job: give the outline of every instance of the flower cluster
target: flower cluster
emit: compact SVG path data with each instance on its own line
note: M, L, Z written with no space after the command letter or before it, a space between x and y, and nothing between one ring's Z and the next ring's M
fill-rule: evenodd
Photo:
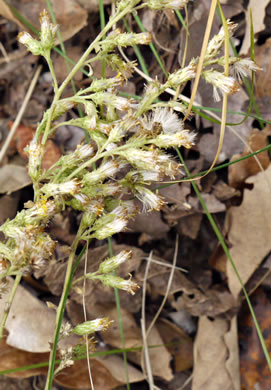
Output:
M13 221L6 222L1 228L8 241L0 246L0 258L6 269L1 275L13 274L20 268L27 269L40 266L53 255L54 243L45 231L46 226L56 211L70 207L82 213L80 237L85 240L92 238L103 240L125 229L129 220L141 210L135 202L136 198L141 202L143 211L160 210L164 204L163 198L149 187L152 183L175 178L182 173L181 166L167 150L179 147L190 148L195 142L195 134L184 127L179 112L185 113L185 107L182 102L173 99L165 103L156 103L156 99L169 87L176 88L195 77L199 58L193 58L187 66L170 74L163 85L157 79L147 85L140 102L120 96L117 89L133 71L133 64L127 64L114 51L117 46L125 47L139 43L148 44L151 40L150 33L122 33L119 29L115 29L93 45L97 60L104 59L118 74L114 77L94 80L90 85L76 93L71 98L58 99L52 108L45 113L34 138L27 149L29 156L29 174L33 180L35 192L35 204L30 208L19 213ZM251 59L229 58L232 76L226 76L216 68L224 65L224 56L219 57L225 38L224 27L210 40L206 52L201 76L213 86L215 99L219 101L220 93L232 94L238 91L241 78L248 76L249 71L259 69ZM80 145L73 151L61 157L57 163L47 171L42 171L42 159L44 152L44 142L54 130L55 121L64 113L73 108L77 104L82 104L87 115L67 122L85 129L88 133L91 143ZM35 40L26 33L21 33L18 38L32 53L45 55L46 60L54 43L57 27L51 23L45 10L41 15L41 27L40 40ZM143 4L153 8L162 7L175 8L185 6L187 0L157 2L150 0ZM107 284L116 285L118 281L114 281L106 274L102 281ZM232 35L236 25L227 20L229 35ZM121 0L117 13L124 9L125 0ZM82 65L90 65L90 60L86 59ZM101 116L101 105L104 111ZM135 0L134 6L140 2ZM55 128L62 124L58 123Z
M43 266L53 256L55 244L46 231L46 227L56 212L60 212L69 207L81 213L81 222L69 261L72 264L78 242L95 238L99 240L103 240L125 229L130 218L134 217L139 211L147 212L161 209L164 204L163 198L151 187L152 183L175 178L182 174L181 165L175 160L174 149L180 147L190 148L195 144L196 135L185 127L180 115L186 113L186 105L177 99L157 103L157 99L169 88L178 88L196 77L199 58L192 59L187 66L170 74L164 84L155 79L147 85L139 102L119 95L118 88L133 74L135 63L126 63L115 51L117 47L125 47L137 44L149 44L151 40L151 33L123 33L118 29L108 32L125 14L136 10L141 0L120 0L102 38L102 34L92 43L60 87L58 86L50 56L50 52L55 43L57 27L51 23L45 10L41 15L41 31L39 40L34 39L29 33L21 32L17 39L35 55L43 55L47 61L53 77L55 95L54 102L44 115L37 128L35 136L27 149L29 157L29 174L33 181L35 195L33 204L27 209L23 210L11 221L7 221L0 229L6 237L5 243L0 243L1 278ZM242 78L248 76L248 72L258 70L257 65L249 59L230 58L229 63L232 76L226 76L218 67L224 65L225 59L219 55L225 39L225 32L222 27L218 34L209 42L203 64L202 78L213 86L215 100L219 100L220 93L231 94L237 92ZM87 132L90 142L79 145L74 151L64 155L49 170L42 170L42 160L46 142L62 123L55 121L76 105L80 105L84 108L85 116L68 120L64 123L82 128ZM108 286L122 289L134 295L138 287L130 278L126 280L115 275L114 270L131 256L130 252L124 251L102 263L96 272L84 276L89 279L99 281ZM91 84L70 97L62 98L63 89L80 68L88 67L91 75L91 62L104 60L118 74L114 77L93 80ZM85 335L97 330L104 330L110 323L109 319L103 318L93 321L89 321L74 328L73 332L80 335ZM148 6L152 9L175 8L185 7L189 0L145 0L139 7ZM63 351L62 367L72 365L72 350ZM228 21L228 29L231 36L236 25ZM95 52L94 57L88 58L91 51Z

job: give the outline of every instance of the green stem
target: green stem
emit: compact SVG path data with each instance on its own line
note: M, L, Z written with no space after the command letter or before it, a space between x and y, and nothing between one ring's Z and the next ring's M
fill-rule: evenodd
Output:
M22 277L22 273L21 272L17 274L15 280L13 284L12 289L5 307L4 313L0 324L0 339L2 339L4 330L6 323L10 310L12 303L14 299L17 288L20 282Z
M54 69L53 64L51 58L50 51L45 57L46 60L51 74L53 79L54 89L54 93L56 94L58 90L58 84Z
M111 18L107 24L101 32L97 36L93 42L92 42L76 64L72 69L60 86L55 94L53 102L49 111L48 118L45 131L44 132L42 140L42 145L45 145L48 137L51 125L53 113L55 107L68 83L69 83L80 68L84 66L87 58L91 52L102 38L113 26L115 24L128 13L132 11L133 5L130 7L128 7L119 12L116 13L113 18Z
M116 23L123 17L132 10L132 7L127 7L127 8L118 13L115 14L113 18L109 20L109 21L102 31L98 34L94 41L93 41L85 52L81 57L78 62L73 68L61 85L59 89L60 96L67 85L79 69L84 65L85 61L91 52L104 35L112 28L115 23Z
M72 250L69 257L66 272L65 280L61 298L58 307L56 317L56 325L52 349L50 355L48 373L45 390L51 390L53 380L54 376L54 370L56 357L57 347L60 331L65 309L65 306L71 285L72 279L74 275L75 270L81 259L85 250L85 246L78 257L75 265L73 266L74 259L78 244L81 238L82 230L81 225L78 230L77 234L72 246Z
M130 389L130 385L128 369L128 365L127 354L125 344L125 338L123 326L123 322L121 310L121 305L120 301L119 290L116 288L114 288L116 306L118 315L119 325L120 331L120 335L123 351L123 359L124 363L126 380L126 384L127 390L129 390ZM109 256L112 257L114 256L112 241L111 237L108 237L108 242ZM114 274L116 275L115 271Z

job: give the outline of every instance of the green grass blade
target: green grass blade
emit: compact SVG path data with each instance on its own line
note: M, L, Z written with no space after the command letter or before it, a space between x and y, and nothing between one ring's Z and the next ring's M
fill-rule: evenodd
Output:
M184 19L180 11L179 10L175 10L175 14L176 14L178 18L185 30L186 30L187 34L189 34L189 31Z
M138 59L138 61L141 67L143 72L147 75L149 76L149 74L146 63L143 56L142 55L140 50L138 46L136 45L134 45L133 48ZM127 22L125 18L124 17L123 22L125 27L128 32L130 32L131 31Z
M168 74L166 70L154 45L152 44L154 43L150 43L149 45L160 67L167 79L168 75ZM136 12L133 12L132 14L141 31L144 32L146 32L146 30L143 25L139 17Z

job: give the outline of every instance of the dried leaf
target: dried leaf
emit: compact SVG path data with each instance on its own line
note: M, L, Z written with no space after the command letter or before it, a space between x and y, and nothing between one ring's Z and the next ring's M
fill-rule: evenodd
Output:
M28 155L25 150L25 148L32 140L35 133L35 130L29 126L19 125L13 138L11 144L11 148L17 151L24 159L28 159ZM62 155L58 146L50 139L46 143L44 155L42 161L42 168L46 170L51 167L54 163L58 161L61 156ZM9 126L13 125L10 121Z
M239 191L225 183L224 181L220 180L213 186L213 192L216 198L221 201L225 201L230 199L236 196L240 196L241 195L240 191Z
M178 232L187 236L191 238L192 239L196 239L198 235L203 215L198 213L199 214L194 214L181 218L178 224Z
M222 314L231 310L235 310L237 305L236 301L230 293L226 290L213 288L203 292L195 286L190 282L190 286L181 289L185 292L171 305L177 310L180 310L185 308L191 315L196 316L210 316L214 317Z
M0 198L0 225L1 225L9 218L14 218L17 212L17 208L19 200L19 193L14 193L16 194L9 195L5 195Z
M63 42L72 37L86 25L87 21L87 12L81 7L78 4L75 0L51 0L56 19L60 27L61 35ZM27 1L13 0L8 2L19 12L27 19L39 29L41 27L37 23L40 13L45 7L44 0L36 0L34 5L32 1ZM18 20L13 15L12 20L19 24ZM4 15L7 17L9 15Z
M98 11L99 9L99 1L97 0L77 0L78 4L79 4L86 10L93 13ZM103 3L104 5L111 4L111 0L103 0Z
M271 388L271 383L270 370L267 363L261 346L259 342L258 337L254 323L245 301L240 313L239 330L240 358L240 365L242 389L254 389L258 388L262 390L267 390ZM271 345L271 325L270 321L271 315L271 305L270 300L267 295L262 289L258 288L251 298L253 308L263 335L267 349L270 351Z
M0 4L0 15L7 19L12 21L16 23L20 26L23 27L23 25L16 17L11 11L7 4L3 1L1 1Z
M85 297L86 297L86 309L90 314L94 309L96 304L111 304L115 302L114 290L98 281L87 281ZM60 262L51 262L46 270L45 268L41 274L40 272L38 277L45 276L44 281L47 285L52 293L56 295L60 295L62 291L65 275L66 267L66 263ZM135 273L133 280L141 285L141 281L137 275L137 271L140 266L142 259L145 255L144 252L137 248L126 245L114 245L113 250L116 254L125 249L132 250L132 258L128 261L120 266L117 272L119 276L126 278L129 273ZM98 269L100 262L109 256L108 246L104 244L104 246L89 250L88 255L88 263L87 272L94 272ZM139 291L133 296L124 291L119 291L121 304L121 307L130 311L131 312L136 312L139 310L141 303L141 290L137 290ZM71 299L80 304L82 303L82 296L72 289L71 294ZM75 280L84 274L84 262L81 262L78 267L75 276ZM82 287L82 284L78 283L78 287Z
M59 83L62 83L68 74L68 72L71 68L73 66L69 65L67 66L66 60L63 56L59 56L58 54L54 55L53 54L54 68L55 74L57 79ZM71 46L65 45L66 51L66 55L72 60L76 63L77 63L82 54L82 49L80 45L78 46ZM80 69L75 75L74 78L75 81L79 81L83 79L83 74Z
M259 5L259 1L257 0L250 0L245 13L246 25L245 37L244 37L241 49L239 54L247 54L250 47L250 12L252 13L253 19L253 25L254 35L261 31L265 29L264 19L266 15L265 9L268 4L269 4L269 0L261 0L260 7Z
M255 61L262 71L256 72L255 87L255 92L257 105L262 117L268 120L270 117L271 93L269 85L270 85L271 73L271 65L269 60L270 56L271 48L271 40L270 38L265 41L264 45L256 46L255 49Z
M198 330L194 347L194 360L193 381L192 390L216 390L220 389L227 390L240 390L239 358L237 336L237 322L235 317L230 321L217 318L215 319L210 319L207 317L201 317L199 321Z
M168 351L165 346L161 346L157 352L157 348L149 348L148 352L149 354L151 364L152 372L153 376L158 376L166 380L166 381L170 381L173 377L172 370L170 366L171 355ZM156 326L153 326L149 334L148 339L148 346L155 346L163 344L163 340L160 335L158 331Z
M0 168L0 193L2 194L15 192L31 184L32 182L31 178L29 176L25 167L13 164L8 164Z
M90 362L93 381L95 390L110 390L126 383L126 369L123 360L117 356L109 356L102 358L91 358ZM79 361L75 361L74 365L60 372L60 374L56 376L55 381L62 386L71 389L83 389L90 388L89 372L86 360L81 360ZM142 381L144 378L143 374L138 370L129 364L127 364L128 375L130 384L131 383Z
M271 210L270 205L271 173L271 165L267 170L259 173L255 176L249 178L246 182L253 185L253 190L244 189L243 203L238 207L232 207L228 212L228 216L230 224L229 239L231 246L230 252L233 260L243 282L246 283L250 277L257 268L264 258L271 251L271 242L270 238L271 230ZM227 262L228 285L234 297L238 297L241 288L240 283L230 263L231 262Z
M174 358L175 366L175 371L178 372L183 371L189 369L193 366L193 343L191 338L181 329L172 323L165 319L161 319L155 324L167 348Z
M55 322L56 314L54 310L49 310L47 306L20 285L19 284L15 296L6 324L6 328L9 333L6 343L13 347L30 352L38 352L38 353L50 351L50 343L52 343L55 326ZM10 289L15 280L9 278L9 290L0 301L0 318L2 318L5 308L6 302L10 293ZM66 338L62 341L64 346L67 342L69 345L74 343L78 338L71 337L70 341Z
M48 361L49 357L49 353L33 353L21 350L7 344L5 336L0 341L0 371L12 369L17 368ZM32 376L42 374L40 373L46 374L47 370L47 367L39 367L39 368L21 371L5 374L10 377L17 378L27 378Z
M169 294L169 298L172 306L177 310L186 309L191 314L195 316L207 315L216 316L232 309L236 307L236 302L232 295L226 290L222 288L208 288L204 291L193 283L182 273L176 270L173 277ZM150 264L147 283L149 295L152 297L157 297L157 295L164 296L167 290L168 281L170 270L169 263L162 259L155 257L154 259L163 264L158 264L153 262ZM145 271L146 264L142 264L137 273L137 277L139 280L143 279ZM174 300L173 294L183 292L176 300Z
M240 161L238 164L234 164L229 167L229 175L228 177L230 186L236 188L241 188L245 180L249 177L254 175L258 173L261 169L258 163L253 156L251 158L244 160ZM250 151L246 146L242 154L233 156L232 160L235 160L241 157L251 154L251 150L253 152L263 148L268 145L267 138L267 131L260 131L257 129L253 129L250 134L248 139L248 143L251 149ZM263 169L266 169L270 163L268 150L257 155L258 160L262 165Z
M129 221L128 228L130 230L135 232L139 232L146 233L151 236L153 236L157 239L165 237L166 233L170 230L169 226L163 222L162 218L161 213L157 211L154 211L150 213L141 213L137 215L134 219Z

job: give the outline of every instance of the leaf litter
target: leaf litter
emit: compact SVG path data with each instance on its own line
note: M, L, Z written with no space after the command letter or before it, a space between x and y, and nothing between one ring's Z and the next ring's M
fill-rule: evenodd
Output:
M190 183L177 183L160 191L166 202L162 211L142 214L130 222L127 231L112 239L115 254L124 249L133 249L132 259L120 267L117 275L124 276L131 272L135 281L142 286L149 252L154 253L147 282L147 300L146 319L150 322L157 311L166 292L171 268L175 238L178 233L180 246L177 263L168 297L159 319L148 338L150 361L155 382L160 388L167 389L181 387L190 375L193 390L241 389L259 386L264 389L270 388L269 373L257 341L251 318L247 312L239 283L228 261L222 252ZM267 259L270 254L270 192L271 182L270 157L267 151L258 155L263 171L258 166L254 159L250 158L209 176L199 182L203 198L223 233L236 266L244 283L258 282L266 270ZM58 242L56 249L56 257L47 268L34 272L35 284L30 285L26 277L7 323L6 336L0 343L0 371L47 361L52 337L55 312L44 304L49 300L55 306L61 293L66 266L67 247L72 241L78 221L77 216L68 211L65 215L57 215L47 228ZM33 136L34 128L52 96L52 81L44 69L23 119L0 170L0 221L12 217L32 196L27 169L27 161L24 149ZM10 61L0 62L1 86L2 93L0 108L1 119L13 121L23 98L35 59L20 48L14 49L14 34L22 25L6 5L1 3L0 8L4 41ZM256 75L256 100L263 118L269 118L270 82L269 50L270 42L265 23L268 2L259 5L251 0L245 11L241 2L221 1L227 16L241 22L235 40L245 54L249 48L249 6L253 8L254 28L259 40L255 42L256 63L264 70ZM76 60L99 24L98 2L65 0L52 2L68 55ZM142 339L140 323L140 310L142 302L142 290L133 296L120 292L121 309L126 348L137 348L132 352L128 352L128 371L130 382L146 385L145 367L142 363ZM141 16L145 26L154 34L156 46L169 72L182 60L185 43L185 33L172 13L163 13L157 18L150 12L143 11ZM123 347L113 291L100 284L88 282L85 290L86 312L89 320L104 314L115 321L108 331L97 335L97 352L105 352ZM208 167L215 155L220 127L196 115L193 124L198 133L197 144L185 156L192 175ZM124 361L121 354L90 358L95 390L121 388L126 382ZM192 45L188 43L187 60L199 53L211 1L194 1L188 10L191 14L188 23ZM59 129L49 143L45 163L47 168L54 164L63 152L73 150L85 136L79 128L66 126ZM55 377L55 388L89 389L88 367L84 358ZM270 129L259 130L258 124L251 117L243 124L234 128L254 152L269 144ZM270 343L268 320L270 307L268 292L270 285L267 280L253 295L254 307L269 349ZM228 128L219 162L227 161L246 156L251 152ZM82 283L71 290L65 320L75 324L84 321L82 306ZM87 271L92 272L109 255L108 246L103 242L99 245L91 244L88 252ZM36 24L40 10L44 7L43 1L35 2L11 1L12 5L25 17ZM244 87L240 94L229 98L229 110L245 112L249 97ZM213 100L212 93L203 82L198 89L197 102L205 106L220 107ZM19 379L46 374L47 368L39 368L8 374ZM125 91L133 94L142 92L143 82L139 76L125 86ZM150 74L162 80L163 76L152 55L147 53ZM63 59L55 59L59 79L64 79L66 70ZM90 80L79 73L74 80L79 89ZM243 119L242 115L229 114L226 121L235 123ZM84 274L84 266L82 262L77 270L76 279ZM9 132L1 127L1 144ZM213 27L214 33L218 30L220 22L217 17ZM101 72L101 63L93 72L97 77ZM0 302L0 311L5 309L3 298ZM6 378L0 377L0 388Z

